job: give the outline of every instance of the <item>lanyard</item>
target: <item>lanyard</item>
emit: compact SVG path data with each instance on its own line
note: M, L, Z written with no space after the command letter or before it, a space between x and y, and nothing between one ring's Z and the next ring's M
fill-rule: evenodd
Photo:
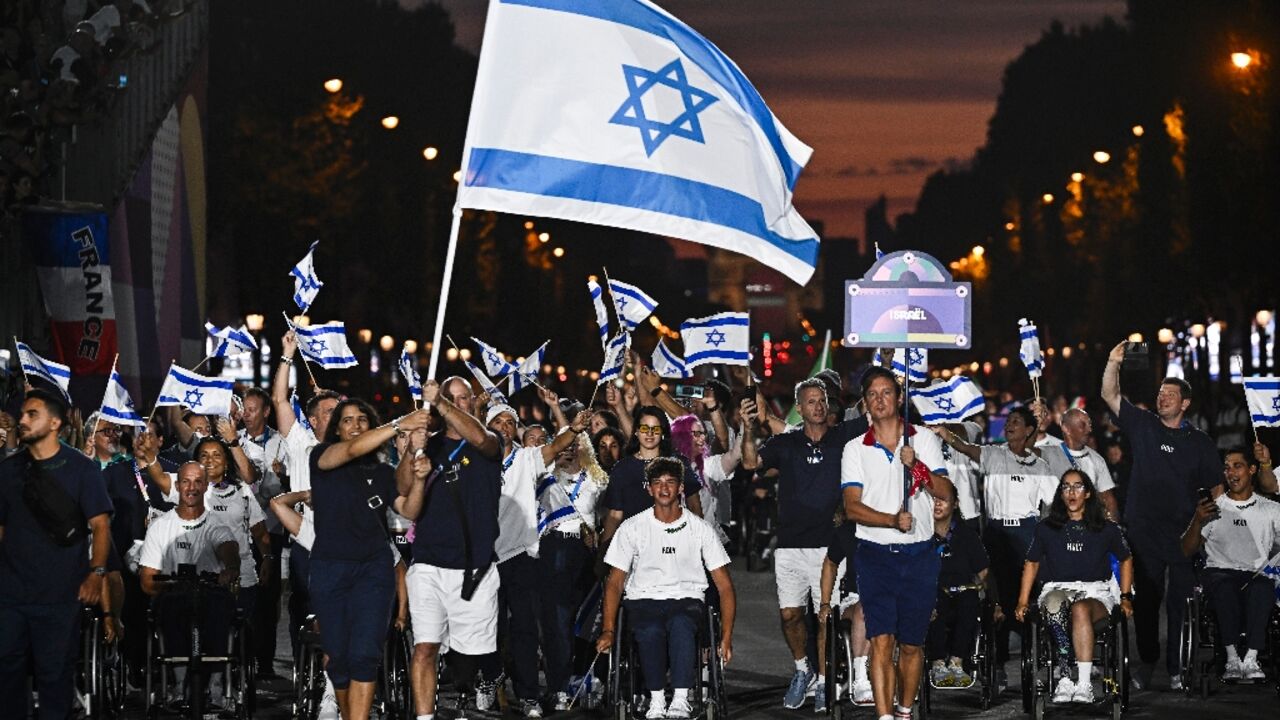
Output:
M1063 441L1060 445L1069 462L1073 468L1078 468L1077 462L1075 457L1071 453L1066 443Z
M513 447L513 448L509 455L503 460L502 470L504 474L511 466L514 461L517 452L517 448Z
M582 483L586 476L586 471L582 470L579 474L574 485L573 489L569 495L570 503L575 502L580 492Z
M132 462L133 470L136 482L144 501L149 504L149 494L146 489L144 480L143 480L140 469L135 458Z

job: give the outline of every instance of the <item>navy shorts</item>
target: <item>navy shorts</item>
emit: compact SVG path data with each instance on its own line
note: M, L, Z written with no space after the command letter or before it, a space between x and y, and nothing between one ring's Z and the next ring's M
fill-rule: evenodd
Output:
M941 559L932 540L900 545L883 545L862 540L857 546L856 565L858 592L863 610L868 638L886 634L895 636L899 643L920 646L925 642L936 598Z

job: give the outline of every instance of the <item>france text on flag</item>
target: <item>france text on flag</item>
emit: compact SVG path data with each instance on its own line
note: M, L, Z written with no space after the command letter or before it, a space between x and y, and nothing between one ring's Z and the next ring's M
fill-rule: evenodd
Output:
M1247 402L1252 422L1255 427L1280 427L1280 379L1273 377L1246 377L1243 381Z
M791 204L794 185L813 151L782 126L738 67L706 38L647 0L495 0L490 3L465 146L457 206L573 220L681 238L749 255L804 285L812 275L818 256L819 238Z
M345 368L357 365L358 361L349 347L345 334L345 324L341 321L332 321L327 323L312 325L308 327L295 326L294 331L298 338L298 347L305 359L318 364L327 369Z
M243 324L239 329L229 326L220 328L206 321L205 328L209 335L217 343L210 357L226 357L230 355L236 355L253 351L256 346L256 342Z
M57 358L65 360L70 372L78 376L108 376L120 341L114 297L115 278L111 261L112 252L107 213L97 210L78 211L62 209L57 212L29 212L18 218L23 231L5 238L11 245L20 237L26 241L50 324L49 351ZM155 293L160 296L164 264L161 260L154 271L157 275ZM11 297L16 288L5 287L4 301L12 305Z
M100 409L101 417L114 424L141 427L146 427L146 420L138 414L133 401L124 385L118 372L113 371L109 379Z
M606 349L605 356L600 375L597 381L597 386L617 379L621 376L625 363L627 347L627 333L620 332L609 341Z
M550 341L546 341L537 349L516 366L510 376L509 387L509 395L513 395L526 387L536 384L545 354L546 346Z
M314 301L323 284L316 276L314 266L314 253L319 241L314 241L306 254L291 271L290 275L295 278L295 290L293 298L295 303L304 314Z
M175 364L170 367L155 405L157 407L178 405L186 407L198 414L221 416L228 416L232 404L233 384L232 380L225 380L203 376L181 368Z
M409 353L407 348L403 348L399 361L399 369L406 382L409 389L410 393L414 400L418 401L422 401L422 383L420 375L415 367L413 355Z
M620 326L628 332L634 331L638 325L650 316L659 303L636 286L623 282L610 279L608 283Z
M666 347L663 339L659 337L652 359L652 366L658 376L666 378L687 378L692 375L687 368L683 359L673 353Z
M482 370L468 360L464 360L465 364L476 379L482 390L490 396L489 405L491 407L498 404L509 404L505 394L496 386Z
M685 355L684 359L686 368L690 370L701 365L715 363L734 365L749 365L749 317L747 313L725 312L706 317L686 320L681 325L680 329Z
M1019 324L1020 349L1019 355L1031 378L1039 378L1043 372L1044 362L1036 325L1024 319L1020 319Z
M297 422L301 424L307 431L312 431L313 429L302 408L299 402L295 390L291 395L291 405Z
M475 342L480 352L481 359L488 374L500 380L515 370L516 365L506 360L502 353L492 346L474 337L470 338Z
M15 341L18 352L20 364L25 375L37 377L57 387L66 398L70 400L68 391L71 374L68 366L43 358L37 354L25 343Z
M606 346L608 341L609 324L607 311L603 297L603 291L600 285L594 280L588 280L588 289L593 305L596 322L598 326L602 348Z
M926 388L913 391L911 398L924 423L928 424L954 422L958 422L971 415L982 411L986 402L981 391L971 379L962 375L958 375L947 381L938 382Z
M922 383L928 381L928 358L927 349L921 348L896 348L894 352L890 364L891 370L900 377L907 377L911 383Z

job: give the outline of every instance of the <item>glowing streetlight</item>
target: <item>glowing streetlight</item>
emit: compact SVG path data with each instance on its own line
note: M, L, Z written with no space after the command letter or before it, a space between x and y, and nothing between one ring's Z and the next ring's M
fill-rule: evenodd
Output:
M459 356L459 351L455 348L451 347L446 350L446 356L447 360L451 361L456 361Z
M1142 125L1134 125L1132 128L1132 134L1136 137L1141 137L1144 135L1145 131Z
M457 170L452 174L452 178L455 183L461 182L462 175L461 170Z
M1173 342L1174 338L1174 333L1172 329L1167 327L1165 327L1158 330L1157 335L1157 340L1162 344L1167 345Z
M361 342L366 345L370 344L372 340L372 330L368 328L362 328L358 330L357 335Z
M1135 332L1128 335L1128 341L1131 342L1138 343L1143 342L1143 337L1142 333Z
M424 158L429 161L434 159L438 156L439 152L437 148L433 146L428 146L424 148L422 153Z
M264 326L265 319L263 315L255 313L246 315L245 319L245 323L248 330L255 333L261 331Z
M562 258L565 254L565 250L561 247L556 247L553 251L553 255L557 258Z
M975 245L972 249L972 253L975 257L980 258L984 257L985 252L985 248L981 245Z
M411 355L416 353L418 349L418 342L413 339L407 339L404 343L404 351Z
M1258 326L1264 327L1268 326L1273 318L1273 312L1269 310L1263 309L1256 312L1255 320Z
M1072 182L1079 183L1083 181L1084 177L1083 173L1079 172L1075 172L1070 175Z
M467 348L463 348L460 352L460 356L461 356L463 360L470 360L472 355L471 350Z
M530 220L524 221L524 229L528 230L532 230L534 227L534 222Z
M545 243L549 241L550 237L549 232L543 232L538 235L539 242Z
M1197 323L1190 326L1189 331L1190 335L1195 338L1200 338L1204 336L1206 331L1205 324Z
M1042 202L1047 205L1052 203L1054 201L1054 197L1052 193L1044 193L1042 196Z
M310 318L306 315L299 315L294 318L294 325L300 327L309 327L310 323Z
M1014 222L1010 221L1011 222L1006 222L1004 226L1007 231L1013 231L1016 226Z
M1110 153L1103 150L1093 152L1093 159L1100 164L1104 164L1110 161L1111 157Z
M332 78L323 82L324 89L331 94L335 94L341 91L343 87L343 81L338 78Z
M394 338L389 335L385 335L380 338L379 345L384 352L390 352L394 345Z
M1253 57L1250 52L1232 52L1230 58L1233 66L1241 70L1249 68L1253 62Z
M392 130L398 127L400 120L397 116L389 115L382 118L381 125L388 130Z

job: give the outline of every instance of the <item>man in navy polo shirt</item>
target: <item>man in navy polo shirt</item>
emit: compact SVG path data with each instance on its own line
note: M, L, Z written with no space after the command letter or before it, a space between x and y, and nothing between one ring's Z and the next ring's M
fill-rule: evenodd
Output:
M923 670L923 647L935 601L941 560L932 541L934 530L932 492L954 498L954 487L947 477L940 439L923 428L909 424L901 417L902 390L890 370L873 366L862 378L862 388L872 427L861 437L848 441L841 462L841 482L846 516L857 523L858 547L856 557L858 591L863 608L867 636L871 643L869 666L877 715L880 719L910 718L915 692ZM893 708L896 680L902 681L899 707ZM896 644L899 655L895 674L893 655Z
M745 469L762 472L777 469L778 547L775 557L775 578L784 636L797 667L784 699L784 707L793 709L801 707L808 692L815 691L817 710L825 710L825 687L810 667L806 652L805 604L810 602L817 613L821 602L821 574L824 560L833 535L832 517L841 504L840 475L842 453L848 442L866 431L868 422L862 417L828 426L830 401L824 381L814 378L797 383L794 399L804 422L800 430L775 435L757 451L753 443L744 443L742 464ZM819 625L819 644L824 643L825 625Z
M1178 649L1186 599L1191 595L1194 583L1192 562L1180 552L1180 540L1196 509L1198 489L1219 487L1223 478L1215 441L1183 419L1193 399L1190 385L1178 378L1164 378L1157 392L1154 413L1140 410L1122 397L1119 377L1126 344L1122 342L1111 350L1102 381L1102 397L1130 442L1133 461L1128 485L1125 518L1128 523L1128 537L1135 560L1134 626L1141 664L1133 675L1133 685L1139 689L1149 688L1153 668L1159 656L1158 610L1163 596L1167 615L1166 664L1174 691L1181 689Z

